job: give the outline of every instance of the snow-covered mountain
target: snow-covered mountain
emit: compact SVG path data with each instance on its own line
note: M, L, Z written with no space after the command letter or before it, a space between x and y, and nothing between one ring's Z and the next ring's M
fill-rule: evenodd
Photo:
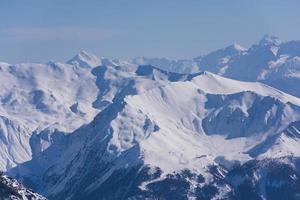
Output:
M101 59L100 59L96 56L89 53L85 51L81 51L66 63L80 67L86 67L90 68L91 67L95 67L101 65Z
M10 168L31 158L32 153L29 142L32 132L36 130L42 130L49 127L64 131L71 131L92 120L98 109L93 108L92 103L96 100L98 89L95 83L96 79L87 68L68 64L50 62L47 64L19 64L15 65L3 64L0 65L0 127L0 152L2 156L0 158L0 169L3 170Z
M297 187L299 181L298 174L299 140L298 121L300 121L300 99L260 83L241 82L205 72L190 75L167 72L151 66L101 66L93 68L91 72L95 77L98 95L93 103L99 112L92 121L73 131L66 131L49 128L41 131L35 131L30 138L32 159L9 170L8 173L51 199L204 199L280 199L278 193L285 191L290 199L297 199L300 193Z
M208 54L204 56L200 56L194 59L197 64L198 68L202 68L200 69L212 72L221 75L225 74L227 69L228 69L228 64L231 60L244 54L244 53L248 50L238 44L234 44L232 45L222 49L217 50Z
M300 84L299 73L300 42L298 41L281 42L279 38L269 35L265 35L258 44L253 45L248 49L245 48L238 44L234 44L225 48L217 50L206 55L200 56L192 59L180 60L179 61L165 58L146 58L134 59L132 63L141 64L149 64L165 70L183 73L181 72L188 73L200 71L207 71L237 80L248 81L259 81L296 96L300 97L300 89L296 86Z
M236 44L190 61L180 60L169 66L170 71L161 69L160 63L172 61L168 59L154 59L155 67L149 64L146 58L132 61L113 60L97 57L84 51L65 63L50 62L46 64L25 63L13 65L5 63L0 63L0 169L24 184L50 199L168 199L273 199L299 199L300 171L300 99L292 95L299 90L292 82L298 79L297 73L299 63L297 42L282 43L276 38L267 35L260 43L247 49ZM209 72L185 73L173 72L181 65L197 67L201 65L220 75ZM259 82L245 82L240 80L265 82L289 92L289 94ZM266 73L261 73L261 68L266 69ZM219 75L232 77L226 78Z
M233 56L227 51L228 56L221 58L227 60L226 64L221 62L219 64L213 63L203 63L201 59L198 65L201 69L210 71L234 79L246 81L259 81L296 96L300 97L300 90L296 85L300 84L299 73L299 68L300 44L298 41L282 42L276 37L267 35L256 45L254 45L247 50L239 51L242 52L234 55ZM219 58L214 61L221 59Z

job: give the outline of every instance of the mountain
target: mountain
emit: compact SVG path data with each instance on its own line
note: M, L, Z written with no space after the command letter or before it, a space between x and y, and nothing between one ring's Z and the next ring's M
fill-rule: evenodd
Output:
M73 65L77 67L94 68L92 67L101 66L119 66L128 65L132 65L134 64L129 61L117 59L110 59L102 57L100 58L95 55L83 50L83 51L80 52L71 59L66 62L68 64Z
M226 64L210 63L203 63L202 59L198 62L198 66L203 69L234 79L246 81L259 81L298 97L300 97L300 90L295 86L300 83L299 75L299 69L300 43L293 41L283 43L276 37L267 35L256 45L254 45L242 53L231 56ZM221 60L219 58L214 60ZM223 58L229 58L227 56Z
M29 189L25 188L22 184L18 183L15 179L8 177L1 172L0 173L0 199L3 200L45 200L47 199Z
M99 65L101 65L101 59L100 59L96 56L85 51L81 51L71 59L68 62L67 60L67 64L69 64L82 67L95 67Z
M145 57L138 61L126 61L114 59L99 58L82 51L67 63L50 62L45 64L29 63L13 64L0 63L0 78L2 82L0 89L0 170L5 171L5 181L8 176L13 177L28 188L32 188L47 198L56 200L65 199L73 200L86 199L205 199L252 200L277 199L298 200L300 195L300 164L299 160L300 124L300 99L295 96L299 61L298 56L298 43L294 41L282 43L276 37L265 36L258 44L246 49L236 44L190 61L176 61L179 67L184 63L193 67L201 64L217 74L205 71L193 73L180 73L175 70L163 70L161 66L150 65ZM278 89L267 85L268 81ZM161 59L168 63L171 59ZM266 69L266 73L261 73L261 69Z
M154 58L140 57L138 58L133 58L131 62L136 65L150 65L158 67L164 70L173 72L182 73L191 73L196 72L198 71L198 67L196 62L192 60L186 59L179 60L175 60L163 57L164 58Z
M201 56L197 58L193 59L196 61L197 65L200 69L201 66L201 70L205 70L208 71L222 75L225 73L228 67L228 63L234 58L240 56L245 53L248 50L238 44L234 44L227 47L210 53L205 56Z
M0 66L0 77L1 81L0 92L0 151L1 155L0 162L0 170L6 170L18 164L31 159L32 152L29 141L32 134L35 130L41 130L50 127L63 131L71 131L92 120L98 110L91 105L96 100L98 89L95 83L97 79L91 74L90 69L69 64L48 62L47 64L40 64L28 63L12 65L3 63ZM45 142L45 149L47 145Z
M67 63L75 64L80 62L82 66L94 66L102 64L105 65L117 66L132 65L138 66L143 65L148 65L155 66L166 71L169 71L179 73L196 73L200 71L207 71L233 79L245 81L250 81L254 82L258 81L266 84L298 97L300 97L300 90L296 87L300 83L299 78L299 73L300 41L294 41L282 42L278 37L270 35L265 35L258 43L253 45L247 49L236 43L232 45L192 59L186 59L176 60L164 57L160 58L154 58L140 57L127 61L104 59L106 58L97 59L94 55L86 56L84 55L89 53L84 51L80 53Z
M175 60L163 58L141 58L133 60L133 63L140 64L149 64L165 70L181 73L190 73L199 71L207 71L230 78L238 80L255 82L258 81L264 83L288 93L298 97L300 97L300 91L297 86L300 82L299 73L300 41L295 41L283 42L277 37L269 35L265 35L258 43L253 45L247 49L236 43L232 45L192 59L180 60Z
M297 186L299 182L299 150L298 123L300 119L300 99L260 83L242 82L226 78L206 72L189 75L169 72L150 66L128 67L100 66L93 69L92 73L96 76L96 84L99 88L97 105L104 106L91 122L71 132L45 130L34 134L31 138L31 144L43 144L46 140L52 142L47 149L41 150L38 145L33 145L36 149L31 159L7 172L51 199L217 199L298 199L300 192Z

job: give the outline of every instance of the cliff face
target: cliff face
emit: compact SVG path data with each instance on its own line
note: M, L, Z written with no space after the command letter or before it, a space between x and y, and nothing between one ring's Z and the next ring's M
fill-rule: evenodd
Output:
M45 200L47 199L29 189L26 188L21 184L14 179L7 176L0 172L0 200Z

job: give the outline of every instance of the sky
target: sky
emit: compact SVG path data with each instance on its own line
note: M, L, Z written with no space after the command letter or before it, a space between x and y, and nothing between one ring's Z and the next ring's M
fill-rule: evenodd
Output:
M190 58L198 56L234 43L238 43L246 47L258 42L265 34L275 35L284 41L293 40L300 40L300 0L294 0L0 0L0 61L9 63L28 62L66 61L83 49L102 57L127 59L140 56L155 57Z

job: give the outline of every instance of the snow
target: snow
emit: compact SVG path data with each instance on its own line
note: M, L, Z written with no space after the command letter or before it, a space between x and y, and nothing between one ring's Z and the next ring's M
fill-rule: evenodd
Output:
M258 43L253 45L248 49L247 49L236 43L232 45L192 59L175 60L167 58L147 58L143 57L132 60L133 64L149 64L165 70L177 72L189 72L207 71L230 78L243 81L259 81L295 96L300 97L300 90L295 85L299 85L300 75L297 59L300 55L300 42L296 41L282 42L278 37L270 35L265 35Z
M252 98L271 97L280 100L283 104L289 102L299 106L300 102L299 99L259 83L249 83L231 80L206 72L198 76L194 77L191 81L168 83L167 84L133 96L129 96L125 98L126 104L125 108L112 123L113 135L110 145L116 147L118 152L122 152L138 144L140 145L143 161L151 166L158 166L166 173L182 170L186 168L200 172L205 173L205 166L220 160L222 156L225 160L243 162L252 159L251 155L244 153L253 148L261 142L261 139L267 137L267 133L263 136L252 136L240 137L229 139L224 135L207 135L203 129L201 123L210 111L207 107L207 94L224 95L230 95L238 93L244 93L243 100L244 103L241 108L245 113L252 106L255 99ZM142 129L145 119L150 119L152 124L159 126L158 131L147 132ZM265 113L265 120L277 115L278 114L275 106ZM300 119L300 115L291 114L294 118L285 117L289 123L295 120ZM282 121L278 129L284 129L288 124ZM234 108L240 107L233 100ZM274 131L274 127L270 127L270 133ZM258 96L246 94L252 92ZM196 125L198 120L200 124ZM234 125L231 130L235 129Z
M163 171L163 175L186 169L202 174L209 178L208 166L217 163L230 167L237 163L244 163L256 157L267 158L294 153L297 149L292 149L282 141L279 146L271 144L266 152L259 149L258 145L263 145L269 138L281 133L289 124L300 119L300 99L258 82L246 82L229 79L209 72L204 72L189 76L173 73L168 73L151 66L145 67L137 67L133 65L115 66L108 63L108 66L100 66L92 69L69 64L51 63L47 65L39 64L25 64L14 66L13 70L9 70L10 66L3 67L7 72L7 76L11 76L9 84L3 86L4 90L15 92L4 100L2 107L5 112L10 112L9 117L13 116L22 122L19 126L24 125L20 130L29 130L25 133L20 132L21 140L24 144L17 144L13 145L26 157L18 158L16 152L3 150L10 153L4 155L2 168L8 169L19 163L29 160L33 154L42 171L55 164L50 173L62 175L68 163L73 163L71 172L59 184L47 189L47 193L56 193L62 190L69 179L76 175L85 164L85 153L77 158L77 152L85 152L94 151L101 143L107 154L107 161L114 160L114 167L108 169L109 173L89 187L90 191L104 181L113 171L140 163L154 167L158 167ZM298 140L283 137L279 140L296 145ZM29 139L35 129L37 135L32 136L34 146L29 146ZM23 104L8 104L12 99L16 99ZM92 120L97 115L91 124L78 128L83 124ZM30 174L25 167L19 173ZM68 132L68 136L61 135L59 131ZM45 73L50 74L45 79L40 79ZM37 116L26 115L29 110ZM233 120L231 124L226 124L226 120ZM4 145L2 149L9 149L9 145ZM10 157L15 159L6 164ZM285 154L277 153L283 149ZM17 85L13 90L10 85ZM14 109L19 112L13 115ZM20 91L34 91L28 93ZM27 95L31 95L31 102ZM105 140L107 146L102 144Z
M242 91L251 91L263 96L270 96L278 99L285 103L290 102L297 105L300 105L300 101L299 98L297 98L288 94L282 92L269 86L262 84L258 82L252 83L254 82L243 82L235 80L225 78L221 76L216 75L209 72L205 72L205 74L201 76L201 75L193 79L192 82L197 85L201 87L201 89L207 93L214 94L229 94L236 93Z
M1 126L1 130L2 139L0 142L0 151L2 156L0 159L0 169L3 170L10 168L31 158L31 148L29 144L30 137L33 131L37 129L41 130L50 126L54 126L61 131L69 132L75 130L83 124L91 121L98 111L92 107L92 103L96 100L98 89L95 83L96 77L91 74L90 70L67 64L51 62L47 64L24 63L15 65L3 64L1 66L0 78L1 82L0 89L0 113L1 119L5 119ZM74 113L71 108L73 104L77 104L78 113Z
M271 45L278 46L282 43L280 39L276 36L271 35L267 34L266 35L265 34L259 43L260 45L265 46L269 46Z
M239 44L238 43L234 43L233 46L237 51L242 51L240 52L245 51L247 50L247 49Z
M273 69L276 68L281 65L285 63L289 58L289 56L285 55L281 56L280 55L280 59L279 57L276 61L270 61L269 64L269 68Z
M214 164L221 164L229 169L237 163L244 163L253 159L279 158L289 156L299 156L299 126L292 124L300 121L300 99L265 84L257 82L246 82L241 80L270 82L278 88L287 85L292 94L300 90L295 82L299 77L300 58L294 55L282 55L280 50L282 43L272 36L266 36L259 44L247 49L235 44L202 57L190 60L173 60L166 58L140 58L133 61L125 61L114 59L99 58L84 51L66 63L50 62L46 64L24 63L13 65L0 63L0 155L0 169L6 171L18 166L9 172L17 173L21 176L44 177L59 177L43 189L46 194L59 194L73 180L83 180L91 172L82 169L94 169L105 166L102 176L86 187L88 191L94 190L117 170L142 164L153 168L158 167L164 172L161 178L167 174L189 169L194 172L202 174L208 179L212 178L207 167ZM161 70L159 66L174 71L186 71L201 65L220 75L205 71L194 74L183 74ZM240 80L233 80L219 75L234 77L239 76ZM280 84L288 79L290 84Z
M100 59L96 56L87 52L88 51L82 51L66 63L81 67L87 67L87 68L91 67L95 67L101 64L101 59Z

